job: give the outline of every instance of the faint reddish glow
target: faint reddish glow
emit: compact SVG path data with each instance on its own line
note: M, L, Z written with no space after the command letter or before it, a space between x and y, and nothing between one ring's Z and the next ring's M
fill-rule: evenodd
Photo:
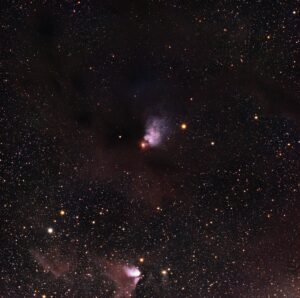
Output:
M143 140L140 142L140 148L144 150L148 148L149 147L149 143L147 141Z

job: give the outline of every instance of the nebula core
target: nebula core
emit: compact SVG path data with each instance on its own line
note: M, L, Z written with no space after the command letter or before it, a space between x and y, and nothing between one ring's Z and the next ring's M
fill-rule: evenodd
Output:
M153 117L148 120L146 124L146 132L144 138L144 139L150 147L155 147L160 145L165 138L166 137L167 129L167 124L165 119L156 117Z

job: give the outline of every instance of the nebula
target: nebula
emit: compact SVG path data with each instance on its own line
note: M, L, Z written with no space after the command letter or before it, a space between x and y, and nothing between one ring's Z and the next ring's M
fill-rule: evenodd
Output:
M155 147L161 144L161 143L164 139L166 135L167 129L167 125L166 120L161 118L155 117L153 117L148 120L146 124L146 132L144 137L144 141L151 147Z
M115 262L104 260L100 261L100 263L105 269L105 275L111 279L114 283L116 287L116 291L114 297L115 298L121 298L130 297L135 289L137 284L141 277L141 273L139 269L132 265L126 263L120 262Z
M135 267L131 266L124 266L124 270L126 273L128 277L132 277L136 278L140 277L141 273L139 269Z
M67 261L61 261L62 257L59 253L55 253L54 256L50 254L50 257L46 254L47 253L43 254L36 250L31 250L31 253L34 258L38 264L42 267L45 272L51 272L55 278L59 278L70 270L70 263Z

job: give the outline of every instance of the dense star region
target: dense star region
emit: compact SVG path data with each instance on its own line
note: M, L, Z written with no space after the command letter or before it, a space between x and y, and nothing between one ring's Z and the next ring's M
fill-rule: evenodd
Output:
M300 99L299 52L300 40L300 4L299 0L189 1L165 0L39 1L3 0L1 4L1 59L0 63L1 107L0 178L1 188L0 297L65 297L134 298L275 297L300 298L300 133Z

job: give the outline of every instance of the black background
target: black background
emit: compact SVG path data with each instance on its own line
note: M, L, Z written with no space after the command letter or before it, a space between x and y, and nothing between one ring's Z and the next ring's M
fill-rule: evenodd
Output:
M121 284L103 271L118 265L127 263L137 266L145 274L142 297L166 297L269 297L300 297L299 246L299 87L299 1L83 1L2 1L1 7L1 209L0 294L5 297L117 297ZM165 120L167 135L158 147L142 150L139 146L151 117ZM145 272L150 272L158 278L149 278ZM180 129L182 122L187 124L187 130ZM166 277L160 273L170 267Z

